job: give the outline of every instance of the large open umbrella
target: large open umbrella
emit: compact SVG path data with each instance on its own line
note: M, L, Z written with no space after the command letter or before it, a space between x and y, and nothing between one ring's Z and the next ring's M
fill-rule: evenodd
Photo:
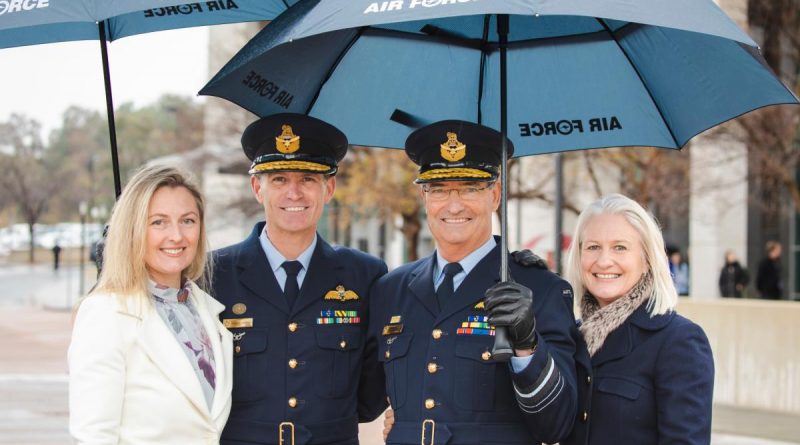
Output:
M22 0L18 1L0 1L0 48L6 48L57 42L85 40L100 40L111 150L116 196L120 195L121 189L113 104L107 48L107 42L128 36L156 31L208 25L254 21L271 20L298 0L216 0L188 3L184 0Z
M304 112L332 123L346 132L352 144L400 148L413 126L444 119L464 119L493 127L510 136L518 156L600 147L629 146L682 147L697 133L759 107L799 101L770 71L754 44L711 0L591 0L485 0L302 0L251 40L199 93L226 98L261 116L281 111ZM501 208L502 249L507 249L506 198L508 181L503 181ZM501 278L507 279L507 258L502 255Z

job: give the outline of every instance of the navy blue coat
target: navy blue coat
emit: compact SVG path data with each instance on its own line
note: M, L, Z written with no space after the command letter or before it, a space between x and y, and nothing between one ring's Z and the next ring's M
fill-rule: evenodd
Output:
M588 437L589 445L614 445L625 444L648 445L679 444L706 445L710 443L714 367L711 349L706 335L698 325L673 312L651 318L643 304L619 327L608 335L603 345L592 358L594 384L588 421L576 423L576 436Z
M433 284L434 255L399 268L381 278L371 292L373 305L369 341L377 343L379 359L383 362L387 387L396 421L389 435L388 444L419 444L424 434L424 443L447 444L527 444L558 441L566 437L571 430L578 411L575 355L581 355L575 344L579 338L572 311L572 291L568 283L548 271L523 267L509 260L512 278L533 290L533 309L537 319L538 347L529 365L517 375L512 372L510 364L494 362L490 353L495 337L488 335L467 335L458 331L462 324L488 315L481 305L486 289L499 282L500 247L496 246L466 277L455 293L454 299L439 309Z
M372 421L387 407L382 371L375 357L375 350L365 347L371 285L388 270L381 260L353 249L331 246L319 237L295 305L290 309L258 240L264 226L262 221L243 242L214 252L215 264L212 295L226 306L221 319L252 319L253 327L229 329L234 333L233 400L229 420L222 434L221 444L278 444L280 422L293 422L296 444L358 444L358 421ZM339 285L359 296L342 301L324 298ZM325 323L338 318L352 318L349 324ZM246 312L237 314L233 312L236 303L245 304ZM286 443L290 445L290 426L286 425L283 430Z

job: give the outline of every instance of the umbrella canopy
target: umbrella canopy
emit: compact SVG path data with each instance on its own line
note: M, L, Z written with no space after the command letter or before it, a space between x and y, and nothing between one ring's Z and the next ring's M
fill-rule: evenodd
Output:
M797 98L772 74L752 41L710 0L684 0L667 2L606 0L545 2L541 0L452 1L422 0L373 2L368 0L304 0L250 41L199 93L226 98L261 116L284 111L306 112L344 129L354 144L400 148L411 129L401 117L416 116L418 122L462 118L501 130L500 57L496 13L509 13L507 95L508 135L513 142L518 156L598 147L629 146L681 147L697 133L751 110L771 104L797 103Z
M455 119L473 121L499 130L514 142L516 156L611 146L648 146L680 148L694 135L736 116L766 105L799 101L772 73L752 42L711 0L675 0L668 2L649 0L490 0L301 0L254 38L199 92L228 99L259 115L288 111L308 113L342 128L352 143L366 146L401 147L413 127L438 120ZM507 251L507 180L503 180L501 198L501 250ZM503 331L498 329L492 356L500 361L513 355ZM501 255L501 280L508 280L507 255ZM505 171L506 151L504 146L502 167Z
M97 23L104 22L105 40L112 41L123 37L157 31L191 27L252 21L271 20L299 0L216 0L188 3L184 0L28 0L19 2L0 2L0 48L5 48L66 41L95 40L99 38Z
M6 48L57 42L85 40L99 40L101 45L113 170L116 196L121 193L121 187L110 76L106 42L132 35L164 30L209 25L267 20L271 19L299 0L216 0L188 3L184 0L15 0L11 1L0 1L0 48Z

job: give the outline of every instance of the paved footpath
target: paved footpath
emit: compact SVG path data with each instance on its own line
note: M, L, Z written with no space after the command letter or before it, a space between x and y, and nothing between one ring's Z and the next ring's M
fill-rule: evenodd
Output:
M25 287L27 294L22 298L0 298L0 412L0 445L65 445L71 443L68 434L67 374L66 353L70 337L72 311L65 307L68 300L67 274L63 273L58 277L44 269L37 268L29 274L18 271L0 270L1 295L7 292L8 286ZM712 445L800 445L800 417L720 406L715 406ZM361 426L361 445L381 445L382 420ZM76 289L76 274L73 270L72 289Z

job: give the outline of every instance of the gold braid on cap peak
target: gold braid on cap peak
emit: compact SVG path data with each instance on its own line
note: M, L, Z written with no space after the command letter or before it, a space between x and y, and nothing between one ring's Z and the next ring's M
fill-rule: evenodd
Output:
M304 170L318 172L326 172L330 170L330 166L313 162L293 160L294 161L276 161L259 164L253 167L250 171L251 174L267 171L282 170Z
M474 178L479 179L492 177L491 173L476 169L470 168L445 168L443 169L435 169L426 171L418 176L418 180L446 179L453 178Z

